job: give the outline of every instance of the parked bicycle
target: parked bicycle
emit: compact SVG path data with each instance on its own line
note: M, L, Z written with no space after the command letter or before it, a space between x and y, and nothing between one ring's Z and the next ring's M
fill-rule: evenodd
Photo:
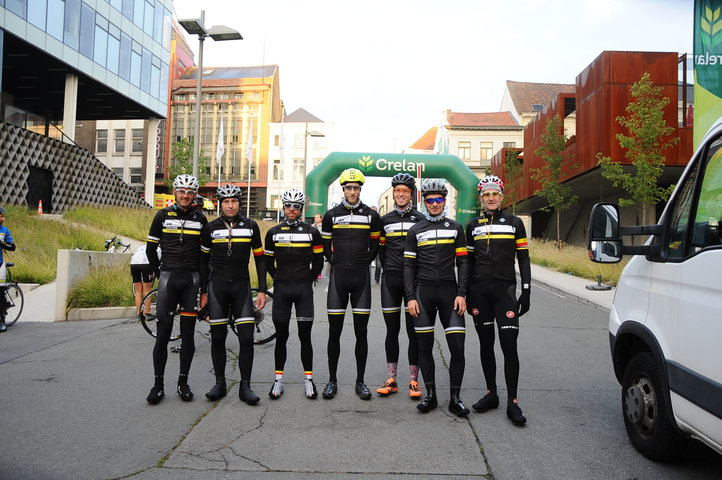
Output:
M264 344L274 340L277 334L271 318L273 296L271 292L266 292L267 301L265 307L259 310L254 308L255 316L254 344ZM157 288L146 295L141 306L141 312L150 311L140 316L140 321L143 327L151 336L156 337L157 333L156 308ZM177 341L180 337L180 310L178 307L174 313L173 322L170 341ZM252 288L252 295L254 306L258 292L258 288ZM232 315L229 314L229 324L235 333L235 326ZM204 320L199 317L199 321Z
M114 236L110 239L106 240L104 244L107 252L113 253L117 251L123 253L128 251L130 247L130 244L126 244L122 243L120 239L116 236Z
M15 263L8 262L5 263L6 269L6 282L0 284L3 288L6 302L5 317L6 326L9 327L15 324L21 315L24 305L24 297L23 292L17 282L12 280L10 269Z

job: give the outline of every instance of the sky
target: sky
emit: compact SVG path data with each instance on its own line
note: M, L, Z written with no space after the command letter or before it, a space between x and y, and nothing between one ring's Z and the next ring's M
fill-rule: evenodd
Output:
M692 53L693 35L693 0L397 0L354 2L331 0L270 0L249 2L240 0L173 0L176 18L199 18L201 8L205 9L205 26L226 25L242 33L244 41L204 42L204 67L279 65L280 94L288 114L302 107L325 122L334 123L334 134L328 138L334 151L397 153L410 146L430 128L441 124L443 112L498 112L507 80L549 83L575 83L576 78L603 50L656 51ZM197 58L197 36L189 39Z

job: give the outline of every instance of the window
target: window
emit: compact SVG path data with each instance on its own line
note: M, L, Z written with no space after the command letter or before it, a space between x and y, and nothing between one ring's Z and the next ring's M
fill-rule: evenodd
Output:
M274 146L279 146L279 142L280 138L279 135L275 135L274 138Z
M121 153L125 152L125 129L114 129L114 153Z
M108 46L107 61L106 66L109 71L117 75L119 72L119 67L120 31L118 27L112 24L109 24Z
M150 93L151 80L152 58L151 52L143 47L142 52L141 77L140 86L143 91L147 93Z
M543 104L532 104L531 107L532 107L532 111L536 112L540 112L543 110L544 106Z
M142 168L131 168L130 171L130 184L142 184Z
M305 178L304 165L304 158L293 158L293 178L297 179L301 179Z
M458 141L458 157L463 160L468 161L471 159L471 142L467 141Z
M93 57L94 33L95 27L95 11L83 2L81 8L80 33L79 52L86 57L92 59Z
M81 4L80 0L65 0L65 7L64 38L64 43L71 48L75 50L78 50L80 28L81 12Z
M143 141L144 129L132 129L132 152L137 153L142 153L143 149Z
M121 166L120 168L112 168L113 173L114 173L119 177L122 179L123 179L124 174L124 170Z
M120 38L119 69L119 76L126 81L130 81L131 63L131 48L132 42L129 36L122 32L121 31Z
M43 0L44 1L30 1L28 4L27 20L29 22L42 30L45 30L46 22L46 18L47 2Z
M503 148L515 148L516 146L516 142L503 142Z
M96 153L107 153L107 141L108 133L107 129L100 129L96 131Z
M26 12L26 1L22 0L7 0L5 5L8 10L14 13L18 16L24 19Z
M65 2L62 0L48 0L47 5L47 27L46 32L62 42L63 38Z
M141 45L137 42L133 40L132 45L131 59L130 74L130 83L137 87L140 87L141 71L141 55L142 49Z
M94 55L93 59L96 63L105 67L107 55L108 30L108 20L99 15L96 15L94 50Z
M272 179L275 180L282 180L282 176L281 163L280 159L274 159L273 162L273 170Z
M697 173L700 169L692 170L683 184L679 185L675 199L676 203L670 220L666 250L668 258L682 258L695 253L706 247L720 246L720 240L719 223L722 218L722 205L719 200L720 192L722 188L722 139L717 139L709 148L707 155L707 164L702 166L704 173L699 199L694 210L695 186L697 182Z
M480 158L482 161L486 160L490 160L492 156L493 144L493 142L481 142L480 147Z

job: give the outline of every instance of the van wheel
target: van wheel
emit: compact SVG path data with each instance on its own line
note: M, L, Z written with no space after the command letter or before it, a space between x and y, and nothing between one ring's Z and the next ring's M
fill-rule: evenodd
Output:
M666 398L663 390L662 371L651 353L646 352L635 355L628 364L622 382L622 407L625 426L629 437L635 448L648 458L658 461L670 460L678 456L686 445L687 439L678 433L671 418L667 414Z

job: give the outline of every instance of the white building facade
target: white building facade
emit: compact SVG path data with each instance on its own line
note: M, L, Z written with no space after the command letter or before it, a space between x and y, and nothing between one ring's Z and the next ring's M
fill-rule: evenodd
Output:
M268 182L266 204L269 209L282 210L280 196L286 189L295 188L305 192L305 185L306 175L331 153L333 124L321 120L303 109L299 109L284 118L283 122L275 123L269 123L269 141Z

